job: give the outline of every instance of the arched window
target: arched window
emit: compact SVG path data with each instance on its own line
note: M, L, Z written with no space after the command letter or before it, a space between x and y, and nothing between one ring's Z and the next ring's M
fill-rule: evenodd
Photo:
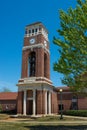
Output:
M35 72L36 64L36 56L35 52L31 52L29 56L29 68L28 66L29 70L28 68L29 72L29 76L31 77L35 76Z
M44 54L44 77L47 77L47 70L48 72L47 67L47 56L48 55Z

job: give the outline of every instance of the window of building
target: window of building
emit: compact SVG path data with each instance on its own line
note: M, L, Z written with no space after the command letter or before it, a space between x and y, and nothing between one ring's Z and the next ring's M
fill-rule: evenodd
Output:
M31 32L31 30L29 30L29 35Z
M72 102L71 107L72 110L77 110L78 108L78 99L76 95L75 94L72 98Z
M34 29L32 29L32 33L34 33Z
M41 31L41 27L39 27L39 31Z
M29 76L31 77L35 76L35 72L36 64L36 56L35 52L31 52L31 53L29 57L29 68L28 66L29 70Z
M36 27L35 32L37 32L37 28Z

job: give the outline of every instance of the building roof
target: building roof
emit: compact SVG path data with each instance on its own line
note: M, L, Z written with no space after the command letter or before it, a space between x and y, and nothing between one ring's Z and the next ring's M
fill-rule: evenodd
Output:
M44 28L47 32L48 34L48 31L45 26L44 26L42 22L37 22L33 23L25 26L27 27L36 26L34 25L39 25Z
M18 93L16 92L0 92L0 100L16 100L18 95Z
M37 22L33 23L25 26L32 26L33 24L33 26L37 24L43 25L42 24L42 22Z

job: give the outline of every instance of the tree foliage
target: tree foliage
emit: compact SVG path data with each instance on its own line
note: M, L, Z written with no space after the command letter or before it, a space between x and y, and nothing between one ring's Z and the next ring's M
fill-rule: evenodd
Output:
M9 88L5 87L3 87L1 91L2 92L11 92L11 90Z
M60 47L59 48L60 57L58 61L54 63L54 70L63 74L64 76L62 80L62 82L71 88L75 91L80 91L85 87L87 87L87 51L87 0L81 1L83 0L77 0L77 5L75 9L74 10L71 6L65 13L63 10L60 10L60 24L61 28L57 30L58 33L60 37L59 38L55 38L54 36L53 43ZM86 77L84 76L85 74L86 76ZM84 80L85 78L85 82Z

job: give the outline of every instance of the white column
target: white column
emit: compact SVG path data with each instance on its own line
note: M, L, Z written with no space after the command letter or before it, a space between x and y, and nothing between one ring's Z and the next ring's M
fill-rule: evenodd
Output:
M24 97L23 101L24 99L23 104L23 114L26 115L26 90L24 90Z
M37 114L36 113L36 90L34 88L33 93L33 115Z
M51 93L50 91L48 97L49 109L49 114L51 114Z
M47 116L47 91L45 91L45 113Z

